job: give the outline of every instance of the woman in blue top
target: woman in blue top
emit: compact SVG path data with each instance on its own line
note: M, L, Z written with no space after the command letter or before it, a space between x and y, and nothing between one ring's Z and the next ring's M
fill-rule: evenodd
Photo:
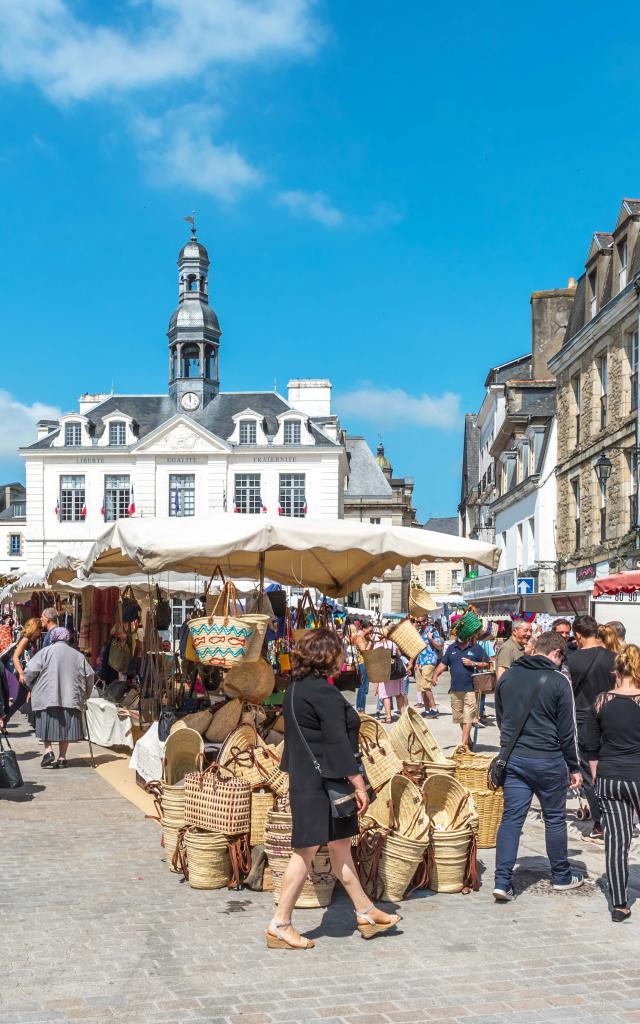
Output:
M433 680L433 685L437 685L438 677L449 668L451 681L450 691L453 722L461 726L461 743L469 748L472 727L477 717L477 700L474 688L473 677L474 673L490 668L490 663L484 651L476 640L483 629L482 621L471 609L456 623L455 630L456 638L444 653L441 663L437 666Z

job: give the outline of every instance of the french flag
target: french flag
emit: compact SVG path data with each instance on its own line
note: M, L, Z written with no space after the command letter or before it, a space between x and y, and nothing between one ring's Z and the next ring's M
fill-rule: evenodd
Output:
M131 491L130 500L130 504L128 510L128 517L135 515L136 510L134 493L134 489L132 484Z
M85 519L87 515L87 511L86 504L83 504L80 514L81 518Z
M278 505L278 514L279 516L283 516L284 515L284 511L281 505Z
M263 501L261 497L260 496L261 511L262 513L266 513L267 512L267 508Z
M175 487L173 495L173 509L174 515L179 516L181 511L180 504L180 493L178 488Z
M303 508L303 512L304 516L306 516L308 512L308 507L306 502L306 500Z
M56 505L55 510L55 514L58 519L59 519L60 515L60 511L59 502L57 502Z
M233 511L235 513L239 513L239 508L237 504L237 503L234 502Z
M100 510L100 514L104 519L105 514L105 510L104 503L103 503Z

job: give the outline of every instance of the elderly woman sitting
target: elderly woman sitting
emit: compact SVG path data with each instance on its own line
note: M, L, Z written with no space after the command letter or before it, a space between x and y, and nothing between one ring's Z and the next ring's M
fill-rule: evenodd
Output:
M25 684L31 691L31 704L35 717L36 736L44 742L44 755L41 762L42 768L66 768L68 743L84 740L81 712L93 687L94 673L89 663L81 653L69 646L70 634L65 628L57 627L50 631L50 645L40 650L29 662L24 673ZM53 741L59 742L59 756L57 762L53 749Z

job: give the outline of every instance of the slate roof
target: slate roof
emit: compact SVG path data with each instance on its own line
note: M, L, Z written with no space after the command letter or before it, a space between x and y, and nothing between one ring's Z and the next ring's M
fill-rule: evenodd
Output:
M513 379L525 379L531 376L532 355L529 353L522 356L491 368L485 381L485 387L489 387L493 384L504 383Z
M640 199L625 198L623 202L629 211L630 215L636 216L640 215Z
M348 484L345 492L346 498L363 497L369 497L390 498L393 493L391 486L377 463L374 455L363 437L346 435L345 444L349 466Z
M15 519L18 520L18 519L22 520L26 519L26 511L16 512L17 504L13 504L4 509L0 514L0 521L7 521ZM18 504L24 508L25 502L23 501Z
M459 536L459 520L457 516L455 517L431 517L424 525L424 529L438 532L453 536Z
M233 416L249 408L264 417L266 434L272 438L278 430L277 415L293 408L277 392L230 392L219 394L206 405L189 417L216 436L226 440L234 431ZM103 419L111 413L120 412L132 418L138 426L137 437L139 441L180 412L173 399L168 396L140 395L113 395L88 412L87 417L93 428L95 438L101 437L106 427ZM309 426L317 446L333 447L337 444L317 427L311 418ZM53 439L59 434L57 430L26 448L29 450L49 448Z
M609 232L595 232L593 237L600 249L609 249L613 243L613 235Z
M584 327L585 323L586 298L585 294L586 290L586 274L583 274L578 280L573 304L571 310L570 316L563 342L563 346L568 344L573 337Z

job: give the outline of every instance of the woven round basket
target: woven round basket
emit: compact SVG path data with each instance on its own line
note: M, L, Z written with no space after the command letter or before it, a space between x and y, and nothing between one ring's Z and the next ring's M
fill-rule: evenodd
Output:
M430 762L424 762L423 766L425 774L424 782L425 780L435 775L445 775L451 777L455 777L456 767L456 763L451 759L446 758L444 763Z
M249 661L254 662L260 658L262 652L264 640L271 617L267 614L255 612L242 615L243 621L251 623L254 627L254 631L247 644L245 655L243 662Z
M446 775L434 775L425 782L422 792L427 813L432 822L434 833L454 828L457 821L469 814L469 791L454 778Z
M224 692L231 697L239 698L257 705L262 704L267 697L272 694L275 684L275 675L271 666L264 658L258 656L250 660L246 657L226 674L223 685ZM260 639L260 650L262 645L262 639Z
M377 791L388 782L392 776L402 771L402 763L393 749L388 733L374 718L361 714L361 720L359 736L360 751L369 782L373 789Z
M435 892L450 893L457 893L463 889L468 855L473 836L470 828L448 832L432 832L431 839L431 850L432 856L430 864L428 888Z
M231 871L229 855L226 839L223 835L195 828L189 828L186 832L184 840L188 867L188 879L190 887L197 889L216 889L226 887L231 876Z
M184 728L170 735L165 744L163 760L163 782L170 786L174 786L184 779L186 775L196 769L199 757L204 751L204 743L201 735L193 729Z
M184 809L185 803L185 793L184 784L176 786L163 785L160 800L161 820L172 828L180 829L185 823Z
M446 758L436 739L426 725L420 714L414 708L408 707L402 714L390 733L391 743L398 757L403 761L430 761L444 764Z
M402 774L421 789L427 777L428 762L422 762L404 761L402 767Z
M472 753L467 747L461 746L453 753L452 758L456 765L455 775L459 782L473 790L482 790L487 788L487 771L495 755L491 754Z
M392 833L386 837L378 868L378 877L383 886L383 899L392 902L399 901L403 899L414 875L420 864L429 845L429 839L419 842L409 840Z
M368 681L373 684L389 681L391 673L391 649L386 647L379 647L372 650L361 652L367 673Z
M476 830L478 843L478 848L487 849L495 848L498 830L501 822L504 808L504 796L502 788L495 791L486 789L470 791L477 811L478 823Z
M165 861L172 873L179 873L179 868L173 866L173 860L179 836L180 829L172 826L162 821L163 836L162 841L165 853Z
M390 627L386 632L386 636L393 641L403 654L410 658L414 658L426 648L426 644L418 631L408 618L407 618Z
M429 592L420 588L415 587L411 587L409 597L409 610L410 614L416 617L421 617L435 610L437 606L435 601Z
M291 855L292 814L274 810L267 813L264 844L272 874L274 902L278 903L282 879ZM301 893L295 905L297 909L327 907L331 901L336 879L332 872L327 847L320 847L315 857Z
M239 723L242 710L242 700L235 698L222 705L220 709L215 712L213 719L205 734L205 738L210 742L220 742L224 741Z
M237 752L251 749L258 745L257 735L255 727L248 723L235 726L233 731L226 737L217 757L218 763L225 766L233 759Z
M384 829L392 829L397 835L414 841L428 843L430 821L424 806L422 794L419 788L404 775L398 774L389 781L370 805L366 814Z
M251 816L250 839L250 846L260 845L264 845L265 839L265 829L268 813L273 810L274 799L274 795L272 791L268 789L253 789L251 796Z

